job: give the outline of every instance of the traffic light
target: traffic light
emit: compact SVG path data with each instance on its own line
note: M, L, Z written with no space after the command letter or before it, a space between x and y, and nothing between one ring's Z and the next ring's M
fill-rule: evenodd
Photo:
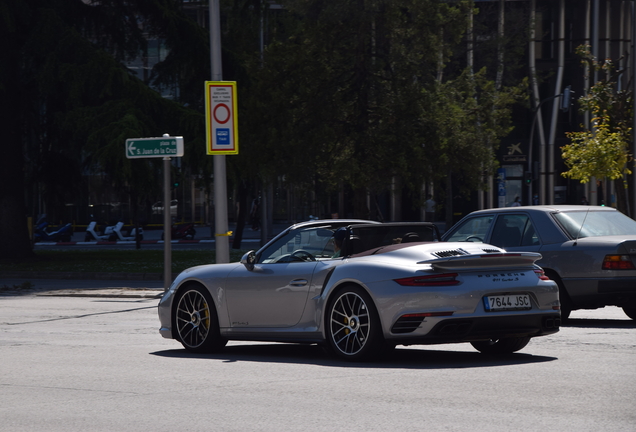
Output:
M573 92L571 90L571 86L567 86L563 91L561 101L561 109L564 113L568 111L571 104L571 96Z
M181 183L177 180L176 179L173 183L173 187L176 188L178 188L180 184Z
M526 184L530 184L533 180L533 176L531 171L525 171L524 174L523 179L524 177L524 183Z

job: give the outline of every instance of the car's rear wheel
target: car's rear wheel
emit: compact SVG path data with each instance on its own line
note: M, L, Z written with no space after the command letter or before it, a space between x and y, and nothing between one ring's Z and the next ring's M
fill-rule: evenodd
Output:
M557 283L559 293L560 307L561 319L564 323L568 319L573 309L573 305L571 300L560 278L556 272L548 269L544 269L546 276Z
M513 353L522 349L529 343L531 337L515 337L511 338L493 339L486 341L481 341L471 342L472 346L483 354L500 355Z
M362 361L371 360L379 351L383 344L383 340L377 311L370 296L358 286L350 285L342 288L332 296L327 309L326 325L328 344L332 352L341 358L352 361Z
M636 320L636 307L622 307L623 310L626 315L632 319Z
M228 342L220 337L218 321L216 310L210 295L206 289L199 285L190 285L179 293L176 300L176 306L174 310L174 324L176 331L176 337L186 349L192 352L214 352L219 350Z

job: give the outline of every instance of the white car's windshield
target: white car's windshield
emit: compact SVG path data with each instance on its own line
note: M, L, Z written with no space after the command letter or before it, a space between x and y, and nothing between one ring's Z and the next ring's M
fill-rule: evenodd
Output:
M572 239L588 237L616 235L636 235L636 221L619 212L597 211L571 211L567 212L560 212L553 215Z
M266 263L277 263L302 262L303 260L299 258L294 258L295 254L299 257L310 255L315 258L329 258L334 254L332 238L334 229L320 228L304 228L293 230L270 245L263 251L259 262Z

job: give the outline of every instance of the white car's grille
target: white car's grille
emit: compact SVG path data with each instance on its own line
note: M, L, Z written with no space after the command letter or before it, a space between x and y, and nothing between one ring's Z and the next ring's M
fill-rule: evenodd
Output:
M455 256L467 255L468 253L462 249L454 249L456 250L451 250L441 251L433 253L433 255L439 258L445 258Z

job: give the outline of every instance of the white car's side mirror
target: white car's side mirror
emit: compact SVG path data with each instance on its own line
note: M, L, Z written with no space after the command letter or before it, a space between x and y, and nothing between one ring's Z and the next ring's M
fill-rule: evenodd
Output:
M255 252L252 250L243 255L240 261L247 269L247 270L252 271L256 262L256 257Z

